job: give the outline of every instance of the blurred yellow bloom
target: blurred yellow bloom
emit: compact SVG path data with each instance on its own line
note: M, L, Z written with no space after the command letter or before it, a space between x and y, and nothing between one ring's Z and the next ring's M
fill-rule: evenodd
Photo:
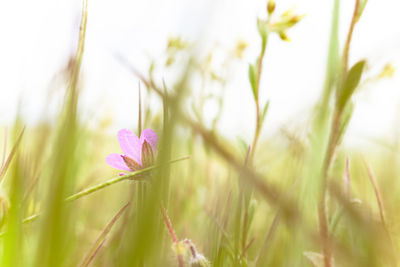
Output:
M236 45L235 52L235 54L237 58L242 59L243 57L244 52L248 46L248 43L243 40L239 40Z
M387 63L383 68L381 72L378 76L378 78L392 78L395 72L395 68L391 63Z

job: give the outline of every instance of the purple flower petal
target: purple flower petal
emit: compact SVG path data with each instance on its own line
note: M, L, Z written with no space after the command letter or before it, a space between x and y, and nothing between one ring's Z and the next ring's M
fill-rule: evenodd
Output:
M151 148L152 146L153 153L156 153L156 148L158 141L158 137L153 130L149 129L144 129L141 134L140 139L140 141L141 147L145 140L150 144Z
M141 164L140 158L141 152L141 143L139 139L134 133L127 129L123 129L118 132L118 138L121 149L125 155L129 156L130 157L140 164Z
M106 158L106 163L112 167L117 169L122 170L131 171L130 169L125 163L121 155L115 153L108 155Z

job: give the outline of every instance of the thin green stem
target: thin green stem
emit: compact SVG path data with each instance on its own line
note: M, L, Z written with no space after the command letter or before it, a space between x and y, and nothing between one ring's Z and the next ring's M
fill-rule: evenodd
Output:
M137 171L133 173L122 176L119 176L108 180L97 185L92 186L72 195L66 198L65 201L68 202L75 200L89 194L116 183L126 180L131 179L131 180L135 180L139 174L142 174L147 172L155 168L156 167L151 167Z
M246 165L248 160L252 167L258 141L261 131L262 124L261 119L261 115L259 99L260 86L261 78L263 67L263 62L268 41L268 34L267 32L266 37L262 37L261 46L261 51L258 59L257 66L256 94L254 98L255 102L256 112L256 122L255 131L251 147L250 148L250 154L246 161ZM243 224L242 239L242 252L243 256L245 255L248 233L249 224L248 220L249 208L249 204L247 200L244 204ZM248 193L249 197L252 193ZM250 199L248 197L244 199ZM241 207L241 205L238 206Z
M159 165L155 165L150 167L139 170L125 175L112 178L106 181L101 183L85 189L66 198L65 201L68 202L73 201L87 195L97 191L101 189L116 183L127 180L137 180L141 179L140 173L141 174L146 173L157 168L158 166ZM185 157L180 158L173 160L172 160L168 163L173 163L191 158L187 156Z
M173 242L177 247L179 242L179 241L172 226L172 224L166 212L164 207L160 204L160 206L161 212L167 228L171 236L171 238ZM177 250L177 255L178 263L179 267L184 267L184 261L182 255Z
M254 157L260 133L261 133L261 124L262 126L261 119L260 107L259 98L259 92L262 72L263 66L263 62L265 55L266 48L268 41L268 37L266 37L266 41L262 41L262 46L257 65L257 78L256 87L257 85L256 92L255 102L256 110L256 126L254 135L251 147L250 159L250 163L252 164Z

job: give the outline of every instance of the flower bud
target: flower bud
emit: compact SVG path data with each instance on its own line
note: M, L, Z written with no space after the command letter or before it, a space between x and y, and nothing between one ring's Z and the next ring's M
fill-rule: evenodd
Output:
M136 161L129 157L124 155L121 156L127 166L133 171L135 171L141 169L141 168L140 164L136 162Z
M179 256L184 256L188 250L186 244L182 241L178 241L180 242L173 243L172 248L176 255L177 254Z
M279 32L279 36L281 39L281 40L289 42L291 41L289 37L287 36L285 32Z
M291 16L288 22L290 26L291 27L298 23L301 20L306 16L304 15L294 15L292 16Z
M147 167L153 165L154 161L154 158L153 151L150 144L146 141L145 140L142 146L141 156L142 164L143 167Z
M269 15L270 15L274 12L276 5L275 0L269 0L267 4L267 10Z
M191 240L187 239L181 241L188 246L191 253L189 264L190 267L211 267L211 265L210 263L202 254L198 253L193 242Z

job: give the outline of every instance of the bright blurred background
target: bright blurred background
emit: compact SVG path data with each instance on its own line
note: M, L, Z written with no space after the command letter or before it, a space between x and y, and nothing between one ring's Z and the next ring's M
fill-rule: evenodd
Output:
M259 50L259 38L254 18L265 15L265 0L205 0L201 1L179 0L150 0L142 1L120 0L111 1L97 0L89 2L89 14L85 56L83 63L83 89L80 101L82 115L95 126L105 117L113 118L110 133L122 128L135 126L137 115L137 89L138 79L116 59L121 56L143 73L147 73L150 63L164 56L169 37L179 37L195 45L197 55L205 55L212 50L217 63L219 54L234 50L238 40L249 44L241 59L233 61L226 73L227 81L225 85L223 113L218 128L224 135L232 137L240 136L249 140L253 133L255 120L253 102L247 74L248 64L255 59ZM49 0L1 1L0 6L0 95L0 124L4 125L13 121L19 108L29 124L52 118L56 110L57 102L50 105L48 99L49 90L57 80L58 73L65 69L76 48L82 4L80 0L55 1ZM270 37L261 84L261 99L271 101L264 133L269 135L288 127L292 132L303 126L309 119L310 109L319 97L323 85L332 9L332 1L308 0L282 0L277 2L277 12L280 13L292 7L296 7L296 13L305 15L301 23L287 33L292 41L282 43L277 36ZM392 77L374 80L388 62L396 70L400 64L400 19L398 13L400 2L391 0L371 0L355 31L350 53L350 65L362 58L366 58L369 66L365 75L372 78L356 95L357 104L345 140L350 145L371 144L376 137L392 138L399 132L400 112L400 74L395 71ZM341 1L340 39L344 42L354 5L352 1ZM216 107L212 103L205 106L205 119L214 117ZM171 74L158 73L159 78L168 80ZM219 65L217 72L223 70ZM151 105L160 105L156 101Z

